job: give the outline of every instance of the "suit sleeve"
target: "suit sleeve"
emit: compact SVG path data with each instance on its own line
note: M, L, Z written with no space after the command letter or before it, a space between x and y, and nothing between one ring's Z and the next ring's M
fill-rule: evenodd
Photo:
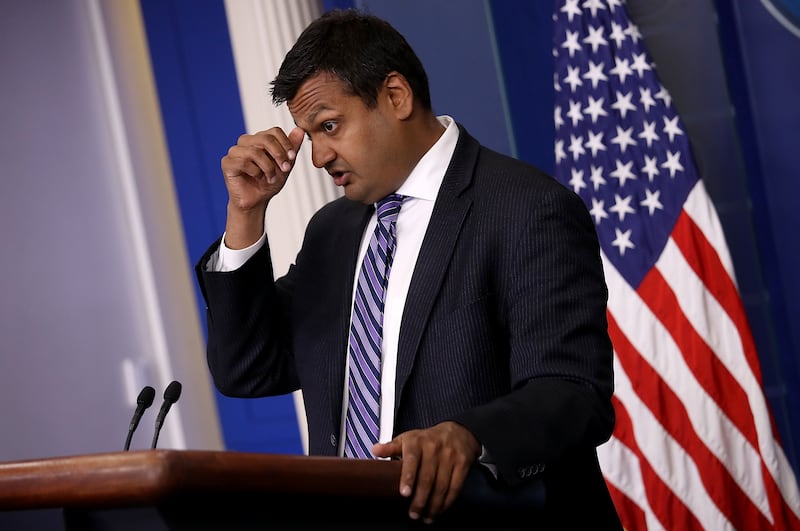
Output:
M513 485L531 476L530 470L542 470L577 455L585 455L607 440L613 430L614 414L611 399L613 388L612 346L608 337L606 311L607 293L596 233L591 219L579 197L559 185L549 188L540 200L530 205L530 217L510 241L515 258L509 261L504 307L509 343L509 370L512 392L481 406L464 412L454 418L473 432L492 457L502 478Z
M289 393L299 388L290 346L289 305L293 285L291 272L274 283L268 243L264 246L239 269L228 272L211 272L206 270L207 261L219 245L219 241L211 246L194 268L206 305L207 329L207 362L215 385L224 395L238 397L258 397Z

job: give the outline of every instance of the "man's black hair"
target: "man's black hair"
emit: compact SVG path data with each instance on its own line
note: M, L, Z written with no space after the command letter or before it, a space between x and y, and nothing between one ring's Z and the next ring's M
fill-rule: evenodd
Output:
M336 9L327 12L310 24L301 34L284 59L277 76L272 82L271 92L273 103L277 105L294 98L302 84L317 73L327 72L342 80L353 94L359 97L370 109L376 105L378 92L388 73L395 71L403 75L407 80L417 101L426 109L431 110L431 103L427 75L418 57L402 35L387 22L375 16L353 9Z

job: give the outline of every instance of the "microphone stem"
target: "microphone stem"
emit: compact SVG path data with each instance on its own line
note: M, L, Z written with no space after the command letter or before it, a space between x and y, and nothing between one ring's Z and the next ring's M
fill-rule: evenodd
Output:
M129 430L124 446L124 451L128 451L131 443L133 432L132 430Z
M156 447L162 423L157 421L156 425L153 438L151 445L151 449L155 449Z

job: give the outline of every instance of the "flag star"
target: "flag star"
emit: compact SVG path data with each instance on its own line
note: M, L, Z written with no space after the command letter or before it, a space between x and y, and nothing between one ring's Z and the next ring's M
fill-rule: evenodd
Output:
M564 120L561 115L561 106L557 105L556 105L554 109L554 120L555 128L558 129L565 123Z
M585 149L583 147L583 136L578 136L570 135L570 144L567 150L571 152L573 157L573 160L577 160L580 156L586 153Z
M649 189L645 189L646 199L641 201L640 205L647 207L651 217L657 209L663 210L664 208L659 199L660 194L660 190L656 190L655 192L651 192Z
M560 92L561 88L557 72L554 72L553 78L554 84L554 89L556 92Z
M555 143L555 152L556 164L560 163L564 159L567 157L564 148L564 144L563 140L557 140Z
M604 208L604 201L592 197L592 207L589 212L594 218L596 224L599 225L602 219L606 219L609 217L607 213Z
M608 79L603 70L604 63L602 61L596 64L590 60L588 70L582 77L585 79L591 80L592 84L592 88L597 88L598 81L607 81Z
M658 141L660 137L656 134L655 129L656 125L655 121L651 122L644 121L643 125L643 129L641 133L639 133L638 138L642 138L646 140L648 148L651 147L653 141Z
M638 28L632 21L628 21L628 24L625 30L624 30L627 35L629 35L634 43L638 42L638 40L642 38L642 36Z
M575 52L581 50L581 46L578 41L579 36L579 32L575 31L574 33L568 30L566 32L566 37L564 41L561 45L562 48L567 48L571 59L573 57Z
M615 228L616 235L616 239L612 241L611 245L619 248L620 255L624 256L626 249L632 249L636 247L630 240L632 229L629 229L623 233L618 229L620 228Z
M646 55L644 52L640 54L633 54L634 60L631 66L631 69L637 72L640 78L644 76L644 71L652 69L650 65L647 61Z
M602 166L595 167L593 164L589 167L591 171L590 180L594 185L594 190L596 191L603 185L608 182L602 177L603 170Z
M620 91L616 91L616 101L610 106L619 112L623 119L626 117L627 111L633 111L637 108L631 103L632 92L623 95Z
M579 67L567 67L568 73L564 78L564 83L570 85L572 92L575 92L577 86L579 86L583 84L580 78Z
M615 11L613 10L617 7L622 7L622 4L623 0L607 0L608 5L610 11Z
M640 89L640 103L644 106L646 114L649 113L650 107L655 106L656 103L651 94L650 88L642 87Z
M607 45L607 41L603 35L603 28L602 26L594 28L596 27L588 27L589 36L585 37L582 42L591 44L593 54L596 53L600 46Z
M661 167L669 169L671 178L674 178L676 172L685 170L679 160L680 158L680 151L672 152L667 150L667 161L661 164Z
M659 171L657 167L657 157L650 157L645 154L645 165L641 169L642 173L647 174L650 182L652 182L655 176L659 175Z
M565 4L560 11L567 14L569 22L572 22L573 18L573 15L581 16L581 11L578 5L579 0L566 0Z
M605 9L605 7L600 0L586 0L582 5L583 8L587 8L591 11L592 17L596 17L597 10L601 9Z
M608 115L607 111L603 108L604 98L600 98L596 101L592 96L588 96L588 104L583 112L590 115L592 118L592 123L596 123L597 120L600 115L604 116Z
M619 217L620 222L624 221L626 215L635 213L635 210L630 205L631 200L633 199L633 195L628 195L623 199L617 194L615 194L615 204L609 208L609 211L616 213Z
M624 83L626 77L633 74L633 72L630 67L629 62L627 58L615 57L615 67L609 71L610 73L618 76L620 80L620 83Z
M596 133L592 131L588 131L589 139L585 144L585 147L591 150L592 154L592 157L596 157L597 151L606 151L606 147L602 142L603 132Z
M662 99L666 107L670 107L671 103L671 97L667 90L662 85L659 91L655 94L655 98Z
M679 116L675 115L671 120L664 116L663 118L664 126L662 131L668 135L670 142L673 142L675 135L683 135L683 131L681 129L678 125Z
M616 169L608 174L612 177L619 179L620 185L619 183L620 188L623 187L628 179L633 180L637 179L636 175L630 170L634 161L630 161L624 164L618 159L615 162Z
M612 31L609 35L609 39L615 41L617 48L621 48L622 44L627 37L626 36L621 25L611 22Z
M569 103L570 108L567 113L567 117L572 119L572 123L573 127L577 126L577 123L583 119L583 116L581 110L581 105L579 101L570 100Z
M576 168L571 168L571 178L569 182L573 189L576 194L580 193L580 190L586 188L587 186L583 178L584 171Z
M618 144L621 151L623 154L626 150L627 146L635 146L636 142L632 139L633 127L623 130L620 126L616 126L617 134L616 136L612 138L611 143Z

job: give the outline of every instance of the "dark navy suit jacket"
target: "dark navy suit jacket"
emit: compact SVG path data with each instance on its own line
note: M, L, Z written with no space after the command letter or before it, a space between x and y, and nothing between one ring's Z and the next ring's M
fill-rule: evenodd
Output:
M459 141L439 192L411 281L399 336L394 427L395 434L449 420L461 423L475 435L496 463L500 481L513 488L536 479L546 486L546 515L568 530L570 521L586 519L593 529L620 528L597 462L596 447L608 439L614 426L612 356L606 318L607 294L595 228L580 197L534 167L486 149L460 127ZM208 308L208 364L216 386L226 396L249 397L283 394L302 388L309 431L309 453L336 456L342 411L344 373L353 281L359 244L373 208L341 197L320 209L310 220L298 258L284 277L273 282L268 244L236 272L207 273L206 262L219 243L213 245L195 268Z

